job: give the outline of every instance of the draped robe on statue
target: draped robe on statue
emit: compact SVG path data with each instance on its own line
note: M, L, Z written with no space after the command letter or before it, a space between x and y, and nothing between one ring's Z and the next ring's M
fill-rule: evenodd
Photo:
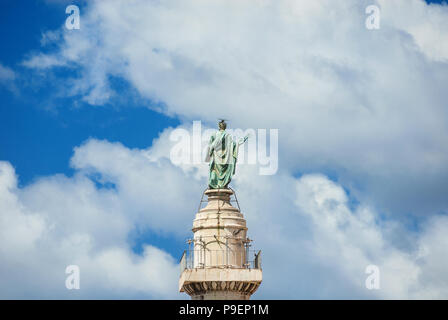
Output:
M220 130L211 136L208 147L206 161L210 162L209 173L209 188L212 189L227 188L230 182L232 177L235 173L238 154L239 143L234 142L232 136L224 130Z

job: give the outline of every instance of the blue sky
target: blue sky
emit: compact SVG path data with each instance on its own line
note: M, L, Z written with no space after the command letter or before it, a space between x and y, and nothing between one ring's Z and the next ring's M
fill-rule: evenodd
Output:
M1 115L1 137L0 158L13 162L19 176L21 185L27 184L35 178L40 176L57 173L72 175L68 163L75 147L90 137L121 142L131 148L146 148L163 128L176 125L180 122L174 118L165 116L148 108L152 103L134 96L131 88L123 81L116 79L117 90L125 97L119 101L115 101L105 106L92 107L78 99L59 97L55 94L53 81L61 81L73 71L60 70L57 80L34 74L20 66L26 56L39 49L41 36L43 32L60 27L65 21L65 5L56 3L47 4L43 1L7 1L1 3L1 37L4 42L3 49L0 54L0 60L4 65L20 70L16 92L4 87L0 87ZM31 165L30 159L34 160Z
M42 32L59 28L65 21L66 15L62 14L67 4L63 1L46 2L40 0L28 1L4 0L1 4L1 23L0 35L4 42L0 55L0 60L3 65L19 69L21 73L18 80L18 86L14 92L4 86L0 87L1 115L1 132L0 158L13 162L20 179L20 185L25 185L37 177L54 173L63 173L69 176L72 172L67 164L73 152L73 147L91 137L121 142L131 148L146 148L163 128L180 124L178 119L164 115L150 109L151 101L140 99L132 95L133 88L120 79L116 80L118 91L128 98L113 102L106 106L92 107L79 99L57 97L53 89L55 84L49 79L35 75L21 65L25 57L39 49ZM73 71L61 70L58 80L63 79ZM427 0L428 3L442 3L442 0ZM74 1L82 10L84 3ZM29 159L34 159L32 166Z
M441 45L446 36L447 7L439 5L442 1L428 1L437 10L422 9L423 2L415 0L408 6L381 5L383 27L376 33L369 33L361 27L365 17L362 6L371 2L354 3L350 10L335 3L336 16L328 17L322 8L303 4L304 16L290 18L296 25L289 27L282 3L275 11L258 8L252 14L244 4L236 9L210 5L202 10L170 0L167 11L139 1L128 5L122 21L108 14L119 10L120 1L112 1L109 8L83 2L3 0L0 5L0 32L2 43L0 54L0 103L0 160L9 163L18 181L9 188L20 205L50 221L57 221L58 206L47 207L36 199L50 190L89 190L91 197L106 197L115 207L102 208L95 200L81 206L88 212L115 210L120 223L110 224L121 238L113 243L93 221L92 228L74 227L70 234L84 234L100 243L108 243L101 250L144 257L145 244L160 249L167 269L172 270L182 250L205 180L202 167L176 167L169 163L164 145L168 143L165 133L178 126L189 127L194 119L210 125L220 116L232 118L235 127L280 128L279 173L271 177L251 177L252 168L242 166L241 179L234 181L248 210L248 224L260 238L263 233L263 223L269 223L278 234L289 234L305 253L308 242L315 241L323 251L315 254L308 252L310 262L295 261L303 272L314 272L330 285L327 290L306 292L314 285L299 277L304 284L297 292L285 293L286 279L269 282L260 297L313 298L354 297L378 297L343 278L352 271L342 267L347 261L329 254L332 241L321 243L316 238L325 238L325 230L308 226L315 219L322 219L305 197L284 194L296 188L304 194L322 192L321 196L340 203L353 225L360 223L356 217L365 208L376 222L368 226L373 234L381 234L382 250L373 245L358 249L366 255L356 256L361 266L370 257L388 257L384 267L403 260L410 274L424 273L432 287L434 275L427 276L409 256L416 255L422 242L432 246L435 222L447 213L445 149L446 145L445 98L443 80L447 78L447 49ZM161 200L140 194L140 180L127 181L139 171L145 172L144 181L156 178L167 184L176 176L186 194ZM147 291L124 284L116 296L147 297L177 297L159 284ZM80 5L82 26L80 32L64 30L67 3ZM412 292L413 283L403 284L396 280L381 297L419 297L420 291ZM101 158L124 155L139 165L126 167L127 162L102 163ZM53 59L52 66L41 68L31 62L42 55ZM87 292L85 297L109 297L106 284L99 289ZM146 151L157 158L157 166L139 164ZM330 261L337 260L339 273L333 279L328 273ZM261 244L273 261L278 257L266 239ZM42 38L58 30L63 34L43 46ZM47 297L67 297L52 285L47 290ZM258 185L271 184L271 195L258 194ZM448 286L433 288L434 296L446 297ZM0 296L24 297L18 284L18 292L0 292ZM154 180L147 191L163 198ZM308 236L299 237L293 228L312 230ZM428 270L444 263L427 258ZM228 24L228 15L239 12L234 24ZM266 29L262 21L271 18L273 29ZM102 259L89 262L101 269ZM147 18L139 16L140 9L152 15ZM421 288L426 280L414 276ZM245 30L239 35L228 36L236 30ZM273 213L280 210L278 225ZM131 253L117 249L128 246ZM274 49L284 45L286 49L281 52ZM82 177L91 179L94 189ZM126 268L140 268L131 262ZM103 34L96 31L106 24ZM129 213L121 208L130 204ZM24 267L24 273L36 272ZM75 202L84 203L81 195ZM111 93L111 98L100 98Z
M0 159L10 161L14 166L19 179L19 186L24 186L44 176L55 174L73 175L73 169L68 165L73 153L73 148L90 138L105 139L111 141L119 141L130 148L147 148L165 127L178 125L179 121L174 117L169 117L150 109L152 102L138 97L130 86L120 79L115 79L115 87L125 98L101 106L93 107L78 99L59 97L54 91L54 78L49 79L41 75L36 75L21 66L23 59L39 48L42 32L58 28L65 22L65 3L46 3L42 1L8 1L1 2L1 37L5 44L0 53L0 60L3 65L14 68L19 74L14 88L0 86L0 137ZM148 241L168 250L175 255L182 251L184 241L146 232L144 228L140 228L129 235L129 244L135 252L141 253L143 243ZM62 81L71 71L61 70L58 74L58 81ZM83 3L73 2L83 8Z

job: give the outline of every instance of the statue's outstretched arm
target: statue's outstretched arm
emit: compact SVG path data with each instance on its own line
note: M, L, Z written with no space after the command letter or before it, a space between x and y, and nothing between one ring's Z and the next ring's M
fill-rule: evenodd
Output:
M242 145L243 144L248 140L249 136L250 135L246 135L244 138L240 138L238 142L238 145Z

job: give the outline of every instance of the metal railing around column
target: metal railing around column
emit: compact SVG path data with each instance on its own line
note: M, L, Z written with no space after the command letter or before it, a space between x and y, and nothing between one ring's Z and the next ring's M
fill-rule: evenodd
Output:
M226 268L249 269L261 269L261 250L245 250L233 251L224 249L220 250L194 249L196 250L186 250L184 251L180 260L180 268L182 273L185 269L206 268Z
M241 210L235 191L232 188L228 187L233 193L231 196L230 194L230 201L229 199L230 204L236 204L237 207L240 212ZM203 191L200 202L199 201L198 212L202 209L204 204L207 203L208 203L208 199L205 199L204 201L204 196L206 191L211 189L209 189L208 188ZM233 199L232 200L232 195L233 195Z

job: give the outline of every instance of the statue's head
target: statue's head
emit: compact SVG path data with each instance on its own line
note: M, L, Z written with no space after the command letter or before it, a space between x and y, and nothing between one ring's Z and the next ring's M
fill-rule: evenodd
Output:
M227 125L225 121L226 120L221 119L219 123L218 124L219 130L225 130Z

